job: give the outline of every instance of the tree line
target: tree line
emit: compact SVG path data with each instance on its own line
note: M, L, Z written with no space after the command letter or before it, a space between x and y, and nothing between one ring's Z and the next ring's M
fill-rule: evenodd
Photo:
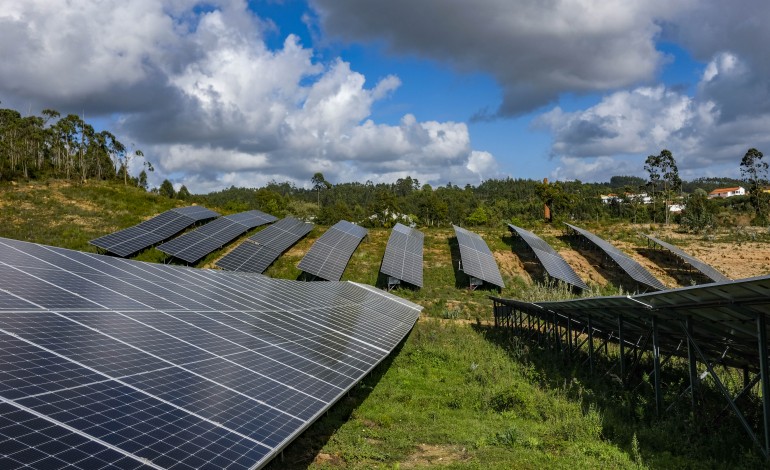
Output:
M89 179L110 180L120 180L126 184L147 186L147 171L153 171L152 165L144 160L142 173L136 179L130 176L128 170L132 159L145 157L140 149L128 148L108 130L96 131L93 126L76 114L62 116L57 110L45 109L40 115L22 116L18 111L11 109L0 109L0 182L18 179L39 179L52 178L85 181Z
M635 223L679 223L689 230L700 231L721 225L735 225L739 216L749 217L756 224L765 225L770 204L764 189L767 183L767 168L758 149L750 149L740 166L743 179L716 177L700 178L690 181L681 181L674 155L666 148L656 155L650 155L642 164L649 178L633 176L613 176L608 183L585 183L578 180L547 183L528 179L489 179L476 186L468 185L460 187L451 183L435 187L408 176L392 183L354 182L332 184L320 172L312 176L309 187L299 187L290 182L271 182L261 188L231 188L197 197L201 202L236 210L261 209L281 216L290 214L327 226L345 218L368 227L389 227L398 222L423 226L446 226L453 224L468 226L498 225L503 221L526 225L544 218L544 206L548 205L555 221L627 221ZM722 199L709 199L707 194L715 188L746 185L749 195ZM611 193L617 195L606 203L600 197ZM670 210L673 205L685 208L675 213ZM652 200L647 204L640 194L647 194Z
M271 182L261 188L230 188L206 195L194 196L183 185L178 192L167 179L153 191L170 198L189 199L233 210L261 209L276 215L293 215L322 224L332 224L343 218L370 227L389 227L399 222L424 226L446 226L450 224L473 226L496 224L506 220L525 224L544 218L544 207L548 206L555 220L577 221L625 220L637 223L668 223L673 220L692 230L703 230L721 223L734 224L736 214L752 214L752 223L767 226L770 207L770 194L766 193L768 166L761 151L751 147L740 161L741 179L712 177L681 181L673 154L665 148L658 155L649 155L642 165L648 177L618 175L603 183L585 183L578 180L546 183L529 179L490 179L479 184L460 187L451 183L435 187L408 176L391 183L330 182L320 173L313 174L309 187L299 187L291 182ZM13 109L0 109L0 180L59 178L78 181L93 179L117 181L147 189L147 171L153 171L152 165L145 160L140 174L134 178L127 172L132 160L145 157L141 150L128 148L107 130L97 131L81 117L73 114L62 116L56 110L44 109L39 116L23 116ZM707 193L715 188L745 185L749 195L717 200L707 198ZM673 214L669 209L674 204L685 207L684 212ZM648 205L638 194L648 193L653 203ZM602 201L601 195L616 194L608 203Z

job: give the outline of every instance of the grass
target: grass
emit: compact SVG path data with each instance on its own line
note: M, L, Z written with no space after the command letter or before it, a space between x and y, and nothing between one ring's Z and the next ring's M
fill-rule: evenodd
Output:
M283 460L277 459L270 468L410 468L428 466L454 468L761 468L763 463L729 413L713 413L716 418L703 422L692 421L685 406L663 419L652 417L649 381L632 392L618 387L611 380L587 377L585 368L567 362L536 342L522 341L488 325L492 317L490 294L533 301L562 299L575 295L562 286L534 282L505 269L505 263L517 262L506 227L477 229L501 263L505 288L469 290L467 277L456 268L459 254L452 228L425 228L423 289L399 288L395 293L425 307L421 318L400 348L285 450ZM53 182L0 186L0 236L87 251L97 251L87 240L134 224L156 213L186 204L118 185L96 182L78 185ZM373 229L355 252L342 279L382 286L379 267L390 230ZM327 227L317 227L266 270L266 275L295 280L302 274L295 265ZM600 234L631 241L636 235L627 230L613 231L611 226L589 226ZM149 248L134 258L149 261L165 261L163 253ZM616 287L592 285L588 295L618 295ZM674 366L667 372L666 383L677 384L685 378ZM559 247L566 243L552 230L543 238ZM209 267L222 253L214 253L197 264ZM749 233L713 243L749 241ZM720 408L723 402L712 396L714 407ZM713 389L704 386L704 395L713 395ZM733 388L740 386L740 378L735 376ZM766 230L753 239L764 240Z
M638 463L622 449L602 437L602 416L598 410L568 397L561 391L540 388L533 379L538 373L530 365L511 354L515 351L486 340L487 332L464 323L430 318L419 321L398 352L363 381L324 418L303 435L271 468L304 468L308 466L320 468L406 468L429 465L451 468L601 468L638 468Z

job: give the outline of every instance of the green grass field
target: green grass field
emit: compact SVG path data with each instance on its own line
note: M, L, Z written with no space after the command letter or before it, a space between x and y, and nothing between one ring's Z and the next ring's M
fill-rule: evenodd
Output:
M530 282L503 269L505 290L468 290L466 276L457 270L458 251L452 228L425 228L424 289L399 288L395 293L425 307L421 318L399 348L272 462L270 468L622 468L761 468L765 465L730 413L717 413L708 421L692 421L687 407L675 407L664 419L652 416L650 384L643 381L635 391L621 389L607 377L589 377L579 363L567 363L544 345L515 338L490 325L492 314L490 294L529 300L566 298L568 291ZM182 203L118 185L99 183L73 185L54 182L0 186L0 236L87 251L97 251L86 242L93 238L133 224ZM378 270L390 230L371 230L350 261L342 280L382 285ZM295 264L326 228L319 226L268 269L267 275L295 280L300 274ZM504 226L474 230L481 233L493 252L512 254L512 246ZM161 262L163 254L153 248L137 255L136 259ZM595 288L592 294L609 295L618 293L614 287ZM198 264L207 267L222 254L213 253ZM673 368L669 381L685 380ZM715 409L724 406L715 398Z

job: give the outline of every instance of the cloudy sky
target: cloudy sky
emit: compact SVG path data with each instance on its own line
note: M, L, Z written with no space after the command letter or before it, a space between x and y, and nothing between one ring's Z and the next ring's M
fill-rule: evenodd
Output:
M202 2L185 0L0 0L0 105L36 115L44 108L85 115L87 120L114 131L124 143L140 148L155 166L154 184L166 177L198 193L234 186L256 187L274 179L306 185L318 170L331 182L359 181L390 182L408 175L432 185L477 183L495 177L606 180L613 175L641 175L645 157L668 147L673 153L685 180L701 176L738 176L739 160L750 146L770 153L770 3L765 0L421 0L213 0Z

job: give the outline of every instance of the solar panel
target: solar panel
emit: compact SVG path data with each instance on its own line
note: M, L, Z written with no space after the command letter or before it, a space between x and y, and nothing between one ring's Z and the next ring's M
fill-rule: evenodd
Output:
M299 263L298 268L321 279L336 281L340 279L353 253L368 232L363 228L346 221L342 220L330 228L317 240Z
M625 272L638 283L656 290L665 290L666 286L637 262L621 251L609 243L590 232L569 224L565 224L577 233L581 235L599 248L604 252Z
M419 287L423 287L423 249L424 235L418 230L397 223L393 228L386 247L380 270L384 274Z
M215 263L223 270L262 273L285 251L312 230L313 224L303 222L295 218L287 217L277 222L252 236L229 253Z
M533 233L509 223L508 227L511 232L519 235L527 244L534 253L550 277L557 279L572 285L581 289L587 289L588 287L565 260L547 243Z
M5 467L59 468L70 465L76 468L257 468L264 465L393 351L415 323L421 307L383 292L350 282L304 283L253 275L138 262L0 238L0 463Z
M683 334L681 325L689 319L693 328L693 336L709 358L718 358L719 363L735 367L748 367L755 372L759 367L759 355L757 351L757 316L770 311L770 275L754 278L699 285L630 296L594 297L552 302L524 302L508 299L495 299L525 309L529 313L545 316L557 313L563 317L585 322L589 314L596 329L609 332L617 330L619 316L623 318L626 338L643 336L649 332L652 316L658 316L661 346L667 354L687 355L687 348L681 348ZM767 332L770 336L770 324L766 324Z
M89 241L90 244L122 257L126 257L146 248L169 238L195 223L218 216L219 214L204 207L198 206L189 206L169 210L136 225Z
M673 253L682 259L714 282L719 282L728 281L731 280L711 266L686 253L684 251L673 245L658 239L650 235L643 235L650 240Z
M159 246L158 250L189 263L193 263L230 242L250 229L273 222L278 218L257 210L253 210L245 212L224 216Z
M469 231L458 226L453 226L459 245L462 264L462 270L469 275L476 278L503 288L504 284L497 264L492 253L482 238L477 234Z

